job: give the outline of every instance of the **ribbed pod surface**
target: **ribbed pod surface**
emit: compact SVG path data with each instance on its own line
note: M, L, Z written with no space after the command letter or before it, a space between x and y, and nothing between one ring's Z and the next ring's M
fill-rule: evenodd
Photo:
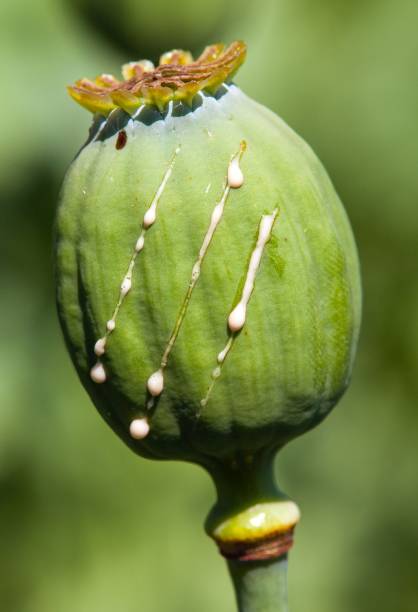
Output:
M314 153L282 120L231 85L220 97L204 96L191 112L152 117L150 113L133 119L119 110L82 150L70 168L63 187L57 222L57 289L59 313L68 346L81 379L104 418L133 449L144 456L188 459L201 462L280 445L320 421L329 411L348 385L360 321L360 292L357 256L348 220L332 184ZM228 326L228 316L242 298L258 245L259 259L242 329L234 334ZM151 374L158 371L177 324L177 331L163 369L164 389L154 398L146 387ZM228 188L228 169L233 159L240 165L244 180L242 187ZM149 432L141 441L133 438L129 429L133 420L147 418ZM223 208L202 260L198 257L212 223L215 206L223 202ZM89 371L100 361L106 381L94 382ZM259 226L263 219L272 226L262 245ZM121 286L130 268L130 289L121 299ZM144 215L153 207L155 222L144 228ZM104 354L95 354L95 343L106 336ZM224 362L217 362L217 355L231 342ZM114 330L106 329L119 302ZM126 144L117 149L120 130L126 132ZM141 250L134 248L142 236Z

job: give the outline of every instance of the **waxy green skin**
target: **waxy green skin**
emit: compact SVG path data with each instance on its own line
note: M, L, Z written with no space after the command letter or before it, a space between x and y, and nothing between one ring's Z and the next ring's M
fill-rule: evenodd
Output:
M138 120L126 126L128 115L118 110L108 123L127 129L127 146L117 151L115 129L102 132L99 139L86 145L72 163L63 186L56 227L56 267L58 310L68 348L81 380L104 419L135 452L147 458L190 460L217 472L219 467L268 454L321 421L342 395L349 381L360 322L360 283L356 249L346 214L324 169L312 150L280 118L233 87L218 99L206 97L204 103L189 114L145 124ZM221 220L209 248L165 372L164 390L150 413L146 409L148 376L157 370L190 280L191 272L215 206L222 196L229 162L244 139L247 146L240 163L245 179L243 186L230 191ZM206 407L199 405L210 384L216 358L228 340L227 316L239 299L262 214L271 214L276 207L279 211L271 237L264 250L247 311L247 320L224 364ZM141 229L142 221L177 146L181 145L171 175L159 202L156 221L146 234L144 250L136 257L131 290L124 301L102 359L109 378L102 384L93 383L88 372L97 360L93 345L103 334L119 297L119 289ZM144 440L134 440L128 431L132 419L149 417L150 432Z

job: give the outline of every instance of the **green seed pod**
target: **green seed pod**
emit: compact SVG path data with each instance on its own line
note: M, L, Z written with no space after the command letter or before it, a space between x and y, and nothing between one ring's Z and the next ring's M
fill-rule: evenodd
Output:
M83 79L69 90L74 99L95 113L91 136L72 164L63 186L57 220L56 253L58 311L69 350L82 382L104 419L135 452L147 458L188 460L200 464L214 477L219 500L207 519L207 530L228 559L251 560L280 558L290 546L292 530L299 517L297 507L276 488L271 464L278 448L321 421L341 397L349 381L360 321L360 288L357 255L348 219L325 171L311 149L280 118L242 93L230 80L245 56L245 44L236 42L224 51L222 45L209 46L196 62L182 50L165 54L156 69L147 61L128 64L123 69L125 82L105 74L94 82Z

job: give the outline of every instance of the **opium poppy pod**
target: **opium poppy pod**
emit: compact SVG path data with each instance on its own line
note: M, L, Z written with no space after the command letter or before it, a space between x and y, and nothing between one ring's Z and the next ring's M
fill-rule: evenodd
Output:
M348 386L359 329L360 315L360 282L356 249L347 216L327 174L310 147L276 115L246 96L231 80L245 56L246 46L238 41L225 49L222 45L209 46L195 62L189 53L177 50L164 54L157 68L145 60L123 66L124 81L105 74L93 81L83 79L68 89L73 98L95 114L89 138L70 167L62 189L56 228L56 269L58 310L68 348L81 380L103 418L134 451L147 458L187 460L203 465L214 478L219 498L205 526L231 564L241 609L253 610L253 599L243 597L242 585L251 573L241 568L270 562L279 573L300 514L295 504L281 493L274 482L272 465L275 452L294 437L312 428L328 414ZM263 586L265 612L275 589Z

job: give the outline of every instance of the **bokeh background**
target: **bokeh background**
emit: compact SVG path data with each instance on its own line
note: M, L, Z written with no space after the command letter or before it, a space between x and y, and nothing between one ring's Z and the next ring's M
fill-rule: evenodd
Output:
M351 388L333 414L318 428L282 451L277 467L283 489L302 507L303 517L290 558L290 600L292 612L416 612L418 608L418 76L418 5L415 0L213 0L201 3L189 0L117 0L1 0L0 11L1 136L0 141L0 294L0 610L7 612L206 612L234 610L233 596L222 560L202 529L202 521L214 498L213 487L201 469L186 464L146 462L132 455L98 417L77 380L64 349L55 313L51 258L51 233L57 195L66 167L85 138L91 117L68 98L64 86L79 77L117 71L124 61L146 57L155 60L162 50L180 46L198 52L210 41L247 40L250 54L236 81L246 92L276 111L311 144L327 168L345 204L358 241L364 282L364 316L361 340Z

